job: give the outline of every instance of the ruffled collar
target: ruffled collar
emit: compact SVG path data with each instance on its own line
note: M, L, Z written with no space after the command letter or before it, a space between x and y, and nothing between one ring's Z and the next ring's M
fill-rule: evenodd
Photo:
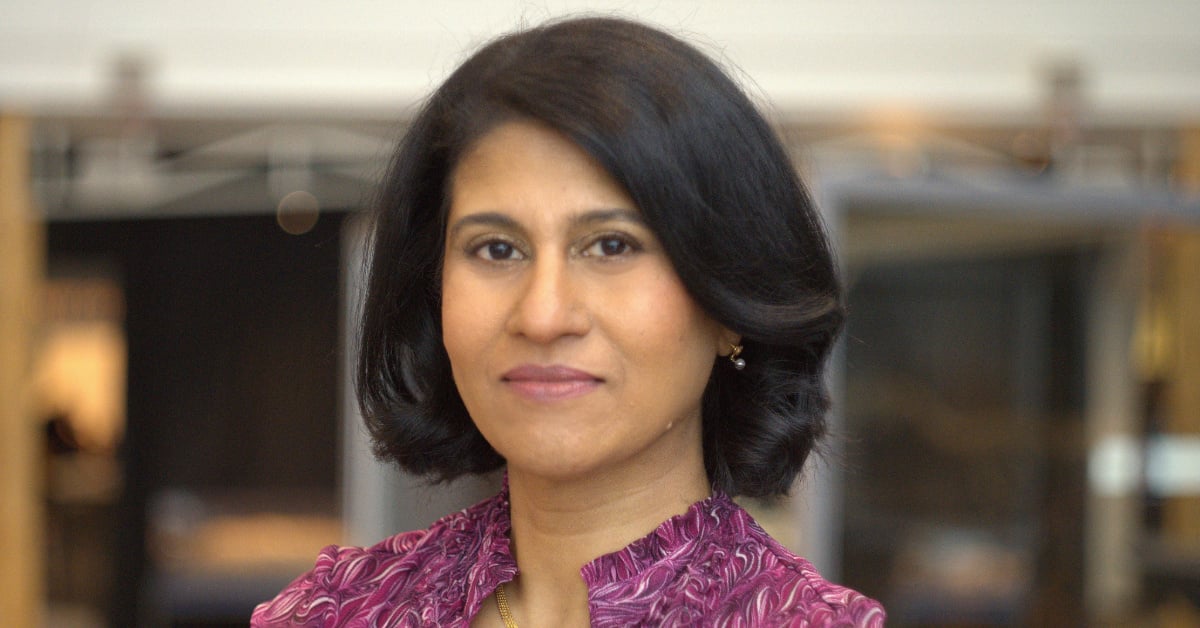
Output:
M672 566L684 563L701 548L724 539L744 535L748 516L725 493L715 492L712 496L691 505L688 510L661 523L655 530L618 551L603 555L581 567L581 574L591 591L641 577L669 561Z
M642 576L667 559L673 564L684 562L701 547L730 539L745 538L749 527L756 526L745 511L723 492L715 491L711 496L693 504L685 512L667 519L651 532L620 550L597 557L582 567L580 571L591 595L602 588ZM500 492L490 500L483 524L487 532L485 541L480 547L479 564L490 564L489 577L471 580L479 585L471 592L482 599L490 595L497 585L514 579L520 573L511 552L511 508L508 477L504 474Z

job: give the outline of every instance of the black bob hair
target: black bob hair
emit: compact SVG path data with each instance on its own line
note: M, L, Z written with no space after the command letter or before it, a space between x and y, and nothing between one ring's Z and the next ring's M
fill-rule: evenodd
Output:
M534 120L557 131L591 155L627 191L660 241L689 294L713 319L743 336L745 370L716 363L702 399L703 458L712 487L732 495L766 497L786 494L823 432L829 400L821 377L844 316L836 266L819 216L775 133L740 88L707 56L671 35L629 20L591 17L555 22L497 38L465 61L424 104L399 145L377 198L369 244L370 257L356 377L357 395L378 456L436 481L497 469L505 462L475 427L457 391L443 344L440 314L440 282L449 181L459 158L485 133L508 120Z

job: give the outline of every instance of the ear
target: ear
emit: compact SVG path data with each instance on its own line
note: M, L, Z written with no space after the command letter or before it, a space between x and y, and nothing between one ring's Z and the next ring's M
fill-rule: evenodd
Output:
M717 344L716 351L717 355L725 357L730 355L734 346L741 344L742 339L741 335L723 326L721 326L716 337Z

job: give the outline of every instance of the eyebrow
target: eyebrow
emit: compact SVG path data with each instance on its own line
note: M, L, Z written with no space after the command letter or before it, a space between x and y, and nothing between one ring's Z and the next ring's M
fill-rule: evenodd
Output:
M591 210L572 217L570 223L572 228L584 225L614 221L627 221L645 226L645 221L640 212L631 209L617 208ZM449 227L447 235L449 240L465 227L472 225L482 225L510 229L521 229L521 225L508 215L498 212L481 212L468 215L456 221Z
M460 231L464 228L475 224L514 229L519 228L519 224L511 218L503 214L496 212L481 212L466 216L454 222L449 228L447 232L447 239L451 239Z

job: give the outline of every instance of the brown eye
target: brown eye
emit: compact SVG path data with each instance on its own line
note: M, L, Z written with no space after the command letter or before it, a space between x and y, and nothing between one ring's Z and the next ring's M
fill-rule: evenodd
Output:
M495 242L489 244L486 248L487 255L489 259L499 260L508 259L513 255L514 251L513 247L510 244L502 242Z
M621 240L615 239L605 239L598 242L601 252L605 255L618 255L625 252L628 248L628 244Z
M612 236L606 236L596 240L584 250L583 254L587 256L602 257L609 257L625 255L637 250L634 244L624 237Z
M485 260L492 261L513 261L521 259L524 257L516 247L512 243L502 240L493 240L478 245L473 251L475 255Z

